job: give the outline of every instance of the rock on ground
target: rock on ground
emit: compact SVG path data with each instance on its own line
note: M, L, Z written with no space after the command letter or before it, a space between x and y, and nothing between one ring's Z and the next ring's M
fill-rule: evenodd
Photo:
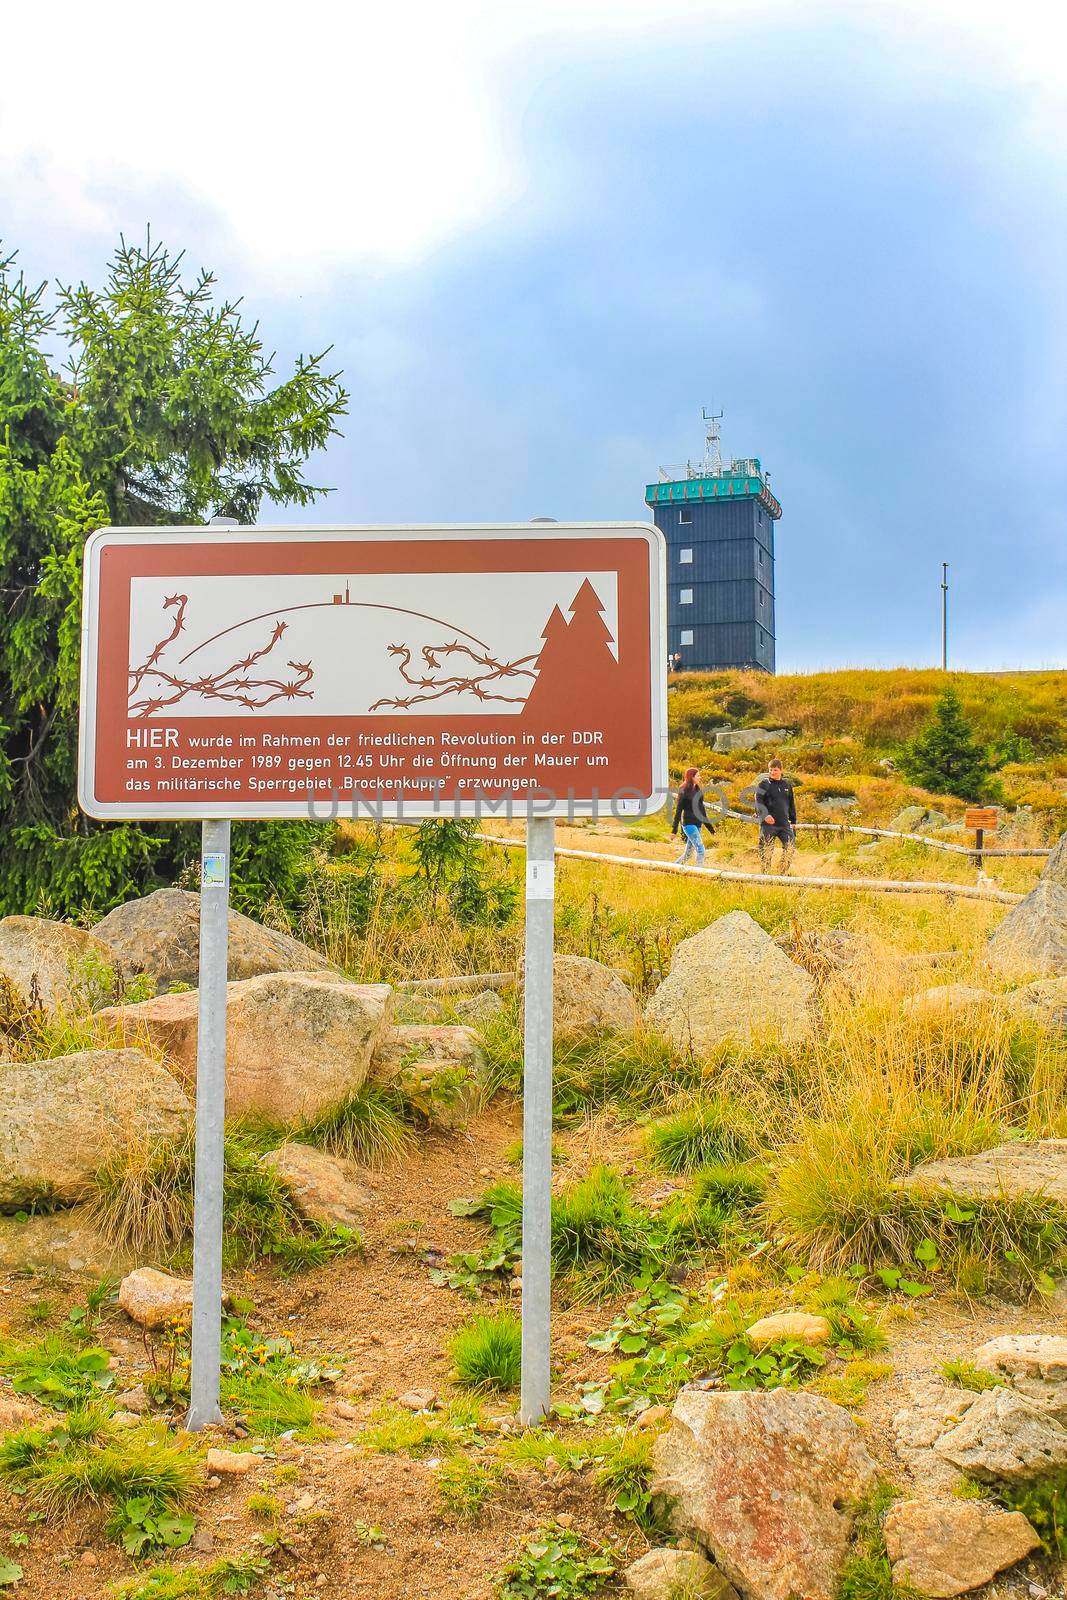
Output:
M949 1490L958 1478L956 1471L935 1452L939 1440L960 1421L977 1397L972 1392L938 1382L925 1382L914 1386L909 1395L909 1403L895 1411L891 1423L895 1452L914 1478L926 1489Z
M857 1425L844 1409L818 1396L781 1388L767 1391L720 1392L683 1389L674 1405L670 1429L655 1442L652 1491L669 1505L672 1527L706 1547L728 1580L750 1600L791 1600L795 1594L810 1600L831 1600L847 1553L855 1506L874 1485L877 1473Z
M790 731L782 729L769 730L765 729L725 729L715 732L713 749L717 753L752 750L762 745L782 743L790 738Z
M364 1183L354 1163L334 1157L314 1147L295 1141L288 1141L262 1157L261 1165L274 1171L291 1192L296 1209L307 1220L327 1226L359 1227L376 1203L374 1192Z
M630 990L616 971L590 958L571 955L556 955L553 964L553 1036L590 1037L603 1033L626 1035L633 1032L638 1020L638 1009Z
M391 992L387 985L355 985L311 977L302 973L272 973L227 985L227 1043L226 1114L255 1113L284 1122L314 1116L362 1086L389 1020ZM161 996L135 1005L110 1008L97 1014L101 1028L133 1041L140 1039L163 1051L179 1078L195 1085L198 995L192 991Z
M769 1035L786 1043L805 1036L811 1028L810 1003L815 990L814 979L789 959L745 911L734 911L676 945L669 976L659 986L645 1009L645 1021L679 1048L706 1055L728 1039L743 1043Z
M897 1583L910 1584L933 1600L944 1600L974 1590L1039 1547L1040 1538L1024 1515L971 1501L909 1500L895 1503L885 1517L884 1530L887 1553L893 1565L893 1577Z
M911 996L903 1002L905 1011L913 1015L945 1014L988 1009L997 1004L999 998L990 991L957 983L932 987Z
M123 1271L129 1263L129 1253L117 1249L107 1240L96 1225L86 1219L84 1207L78 1207L24 1218L0 1217L0 1271L34 1271L97 1279Z
M1052 1029L1067 1029L1067 976L1058 978L1039 980L1015 990L1001 997L1006 1007L1021 1020L1036 1023L1040 1026Z
M918 1193L947 1192L966 1198L1014 1198L1026 1195L1043 1195L1067 1207L1067 1140L1048 1139L1011 1142L974 1155L926 1162L919 1165L901 1181L901 1188Z
M978 1347L974 1356L975 1366L1009 1383L1013 1388L1044 1409L1050 1412L1062 1423L1067 1423L1067 1337L1048 1335L1029 1335L1021 1334L996 1338Z
M1067 976L1067 836L1066 832L1060 839L1047 861L1037 884L1024 900L1012 908L990 936L986 952L990 963L1005 974L1047 977Z
M475 1028L484 1027L504 1014L506 1008L503 999L495 989L485 989L457 1000L454 1008L456 1014L464 1024Z
M893 832L910 833L936 831L946 827L949 820L946 815L935 809L915 804L906 807L889 822L888 829Z
M240 1452L214 1447L208 1449L205 1460L205 1466L208 1473L224 1476L244 1476L256 1465L257 1457L250 1452Z
M164 888L115 908L94 927L94 934L108 945L112 960L126 979L145 972L161 990L176 982L198 984L200 895L175 888ZM315 971L330 967L321 954L287 935L265 927L232 909L229 915L228 977L232 981L280 971Z
M0 1437L38 1423L42 1414L42 1408L25 1398L4 1389L0 1391Z
M83 1007L88 1009L91 986L88 969L113 966L113 956L109 947L96 935L62 922L27 916L9 916L0 920L0 977L6 977L24 1004L39 1004L47 1009Z
M135 1049L100 1049L24 1064L6 1065L0 1076L0 1209L21 1209L43 1201L70 1204L87 1196L93 1174L117 1152L181 1138L188 1126L191 1108L185 1093L165 1069Z
M188 1323L191 1317L193 1301L192 1281L175 1277L153 1268L143 1267L135 1270L121 1281L117 1301L129 1317L147 1330L156 1330L171 1322Z
M787 1311L772 1314L758 1320L746 1330L746 1336L753 1345L762 1346L781 1340L796 1340L810 1347L822 1346L829 1342L832 1330L825 1316L798 1311Z
M642 1600L674 1600L682 1593L687 1600L737 1600L736 1591L701 1552L672 1548L653 1548L628 1566L622 1574L626 1592Z
M1029 1481L1067 1468L1067 1429L1025 1396L1008 1387L999 1386L978 1395L959 1424L941 1437L936 1446L937 1454L959 1469L985 1481Z
M434 1061L479 1072L484 1066L484 1059L475 1029L462 1025L432 1024L411 1024L387 1029L382 1035L374 1053L370 1075L376 1080L386 1082L394 1080L405 1065L415 1061Z

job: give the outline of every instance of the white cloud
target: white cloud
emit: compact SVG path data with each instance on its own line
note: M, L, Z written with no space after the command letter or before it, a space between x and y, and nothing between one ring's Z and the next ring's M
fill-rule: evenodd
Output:
M199 218L198 236L264 283L293 288L313 283L350 264L388 267L416 261L436 245L489 218L524 192L520 133L523 107L553 65L580 59L609 73L611 52L677 45L681 59L730 32L759 37L783 20L817 30L857 26L889 40L917 75L984 73L1016 82L1027 94L1029 135L1042 145L1061 134L1067 70L1067 26L1059 7L1021 0L1008 16L989 0L539 0L451 0L445 4L293 3L191 0L177 8L110 0L102 7L55 0L40 12L26 6L4 19L5 64L0 92L0 195L7 217L38 216L80 233L112 238L120 226L136 231L147 214L165 235L169 220Z

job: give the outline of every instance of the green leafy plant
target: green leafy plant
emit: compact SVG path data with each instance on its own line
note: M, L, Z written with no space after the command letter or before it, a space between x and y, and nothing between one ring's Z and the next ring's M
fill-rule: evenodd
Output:
M636 1522L646 1534L666 1531L662 1519L653 1509L651 1490L653 1433L622 1429L598 1440L593 1450L596 1463L595 1482L609 1493L614 1509Z
M516 1388L519 1382L521 1358L521 1325L517 1316L507 1310L496 1314L476 1316L457 1331L450 1341L449 1350L457 1383L469 1388L506 1391Z
M615 1557L607 1550L589 1545L573 1530L550 1524L529 1541L521 1552L501 1573L497 1592L503 1600L574 1600L578 1597L594 1594L610 1580L616 1570Z
M0 1587L10 1587L18 1584L23 1575L23 1569L20 1564L4 1554L0 1552Z
M192 1515L170 1510L153 1496L142 1495L128 1498L117 1507L108 1524L108 1532L119 1538L128 1555L136 1559L163 1549L181 1548L189 1543L195 1529L195 1519Z
M271 1558L269 1550L220 1559L208 1565L159 1566L115 1589L115 1600L219 1600L222 1596L252 1594L270 1574Z
M186 1542L168 1520L191 1495L197 1476L197 1461L189 1445L172 1442L156 1428L118 1429L108 1414L98 1406L68 1413L61 1424L46 1431L26 1429L8 1436L0 1445L0 1478L47 1518L63 1516L83 1506L110 1502L113 1509L112 1532L123 1538L135 1524L127 1509L130 1505L148 1521L147 1538L160 1531L160 1542Z
M62 1410L84 1404L114 1386L114 1374L109 1370L110 1352L97 1347L79 1348L66 1332L45 1335L38 1341L21 1342L13 1340L0 1340L0 1368L9 1375L15 1392L33 1396L51 1407Z

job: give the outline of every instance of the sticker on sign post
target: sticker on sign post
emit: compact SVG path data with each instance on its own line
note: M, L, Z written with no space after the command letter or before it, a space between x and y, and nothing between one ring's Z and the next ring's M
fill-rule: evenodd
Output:
M202 856L201 884L202 888L226 887L226 860L224 855L219 853L207 853Z
M526 869L526 898L532 900L550 900L554 898L555 888L554 864L549 861L529 860Z

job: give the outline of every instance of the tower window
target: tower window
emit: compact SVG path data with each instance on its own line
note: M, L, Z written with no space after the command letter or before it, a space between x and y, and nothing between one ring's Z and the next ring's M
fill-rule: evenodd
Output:
M765 599L764 594L761 589L759 592L759 603L762 608L765 603Z
M763 549L760 545L758 548L758 556L759 564L763 566L764 560L764 553Z
M690 588L684 588L680 591L679 602L683 605L688 605L693 603L693 590Z
M691 564L693 560L693 552L692 548L682 548L679 552L679 562L682 564Z
M684 505L679 508L679 524L688 525L692 523L692 507Z
M680 644L684 646L687 645L691 646L694 641L693 629L683 629L680 633Z

